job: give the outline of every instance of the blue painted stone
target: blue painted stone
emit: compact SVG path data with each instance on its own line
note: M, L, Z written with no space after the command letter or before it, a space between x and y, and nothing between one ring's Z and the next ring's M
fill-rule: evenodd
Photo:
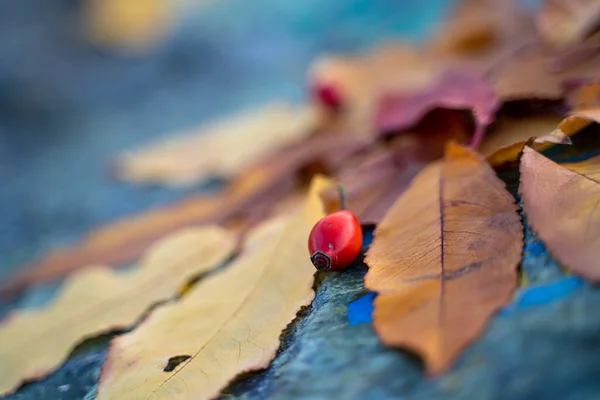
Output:
M373 302L377 294L375 293L369 293L352 302L348 306L348 323L353 326L362 324L372 322L372 314L374 309Z

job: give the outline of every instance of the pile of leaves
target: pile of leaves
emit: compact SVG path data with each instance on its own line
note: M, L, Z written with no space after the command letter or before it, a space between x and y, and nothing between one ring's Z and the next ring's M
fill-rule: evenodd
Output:
M15 391L23 382L41 378L57 368L81 340L108 332L130 330L113 338L98 387L98 399L154 398L212 398L240 373L266 368L276 355L282 331L314 297L314 273L305 244L312 225L327 213L340 208L336 185L345 186L349 208L365 226L375 226L374 239L363 261L369 266L364 286L376 294L372 324L384 344L420 354L430 376L448 370L464 348L481 334L490 318L511 299L519 283L523 244L522 210L532 228L563 267L591 281L600 281L600 268L596 263L600 225L600 156L559 164L547 157L558 149L593 136L600 120L600 8L595 0L548 0L534 13L511 1L464 0L429 42L418 47L402 43L389 43L365 54L318 59L309 72L309 103L297 106L278 101L118 156L115 168L118 176L132 184L191 185L217 176L227 183L216 194L196 195L174 205L133 216L97 229L72 247L52 251L1 288L3 297L10 296L31 286L68 277L59 296L44 308L14 312L0 324L0 395ZM518 175L518 187L506 187L504 177ZM119 274L110 268L133 263L137 267Z

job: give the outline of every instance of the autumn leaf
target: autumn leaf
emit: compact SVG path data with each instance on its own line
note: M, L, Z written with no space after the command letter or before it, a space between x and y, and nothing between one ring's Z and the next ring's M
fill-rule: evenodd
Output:
M345 191L348 209L354 213L363 224L377 224L395 201L407 188L414 177L430 162L438 159L443 156L446 143L452 140L463 143L468 142L470 134L470 123L462 119L459 112L439 109L430 113L414 127L410 131L394 137L387 145L371 151L351 164L340 170L335 179L336 183L322 194L328 212L335 212L341 207L337 186L342 185Z
M72 276L66 283L60 295L49 305L40 309L17 312L9 316L0 327L0 395L13 391L24 381L39 378L56 369L66 358L71 350L84 339L102 333L131 326L154 304L172 298L183 285L194 277L218 267L232 255L236 244L235 235L215 226L186 229L161 239L150 248L138 267L127 273L117 273L103 266L91 266Z
M557 66L554 59L557 55L539 46L530 46L530 47L514 55L498 65L489 73L487 78L494 90L503 101L527 99L561 99L568 93L567 86L574 81L580 81L595 80L600 66L600 57L596 57L580 62L567 65Z
M151 243L169 233L188 226L210 223L238 226L241 231L273 214L276 205L300 189L304 181L315 173L333 173L355 153L367 148L369 142L342 134L330 135L318 135L307 139L298 144L291 145L251 166L239 176L233 182L224 192L214 195L195 195L168 206L133 215L97 228L74 245L52 251L3 284L0 294L7 297L33 284L52 282L82 267L92 264L115 266L136 261Z
M411 186L396 202L375 230L373 242L366 256L369 270L365 278L366 288L379 293L375 301L374 325L378 335L385 344L407 348L420 354L425 360L428 372L434 375L444 372L468 344L482 333L487 320L510 299L518 281L517 270L523 247L522 227L514 199L481 156L469 149L450 143L443 160L429 166L415 178Z
M498 167L508 164L518 163L519 158L524 147L531 140L535 145L538 150L544 150L557 143L570 144L569 137L578 132L576 129L567 129L565 124L570 124L556 115L538 115L526 118L516 118L504 117L499 119L496 125L490 133L486 134L486 138L480 147L480 152L485 155L488 163L494 167ZM560 128L561 126L565 127L565 133Z
M314 109L295 107L280 102L266 105L256 110L242 112L238 115L226 118L200 127L189 133L176 134L169 138L146 146L138 150L126 152L117 159L116 175L125 180L137 183L155 183L171 186L180 186L189 185L212 177L231 178L266 156L289 144L297 142L306 137L316 128L318 116Z
M594 281L600 281L600 268L598 268L598 258L600 223L600 180L600 155L578 163L557 164L531 148L526 147L521 158L521 178L520 191L527 220L538 236L546 245L548 249L559 262L579 275Z
M91 42L109 45L114 45L129 49L145 49L149 48L165 36L174 21L173 8L166 0L130 0L125 2L118 0L85 0L84 5L84 20L86 27L85 31Z
M439 64L431 56L416 48L404 43L395 43L377 47L369 52L352 56L330 56L319 59L312 65L308 73L308 79L316 96L317 103L327 106L325 99L321 98L324 91L333 92L341 103L341 110L332 129L339 132L351 132L356 135L374 136L373 116L377 107L377 102L381 95L391 90L397 93L411 93L429 87L439 74L441 69Z
M486 0L458 0L455 4L447 19L442 23L432 39L427 45L427 52L435 54L435 58L447 65L451 65L455 67L464 67L485 74L492 68L523 48L536 42L537 37L530 13L522 7L519 1L511 0L504 1Z
M543 37L550 43L558 47L564 47L576 44L583 40L597 30L600 26L600 3L596 0L543 0L541 9L537 14L536 25Z
M203 280L189 291L181 301L159 308L134 331L113 340L102 374L98 395L98 400L109 399L165 398L172 399L204 399L216 396L223 387L239 373L266 368L274 357L279 346L279 337L282 331L295 317L300 308L309 304L314 296L312 285L315 270L307 254L306 241L312 226L324 215L318 193L330 183L320 177L314 181L303 210L289 218L280 219L259 230L260 234L252 232L242 255L223 272Z
M473 141L475 147L482 140L486 127L493 122L494 116L500 104L499 99L481 76L467 71L457 70L449 70L442 74L436 84L426 90L409 94L403 94L397 95L392 92L382 98L376 116L376 125L379 131L385 133L404 130L414 125L430 111L436 108L461 109L472 110L476 125Z

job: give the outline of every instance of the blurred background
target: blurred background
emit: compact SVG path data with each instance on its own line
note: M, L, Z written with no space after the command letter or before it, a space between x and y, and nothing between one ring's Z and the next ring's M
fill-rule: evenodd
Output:
M330 53L349 53L369 48L380 41L396 38L414 42L424 39L452 5L453 0L306 0L299 2L280 0L0 0L0 281L4 280L19 266L38 257L45 251L73 242L97 225L133 213L172 202L194 192L211 190L215 183L178 190L147 186L132 186L111 177L111 159L120 152L233 112L259 106L271 100L286 99L299 102L306 98L306 71L313 60Z

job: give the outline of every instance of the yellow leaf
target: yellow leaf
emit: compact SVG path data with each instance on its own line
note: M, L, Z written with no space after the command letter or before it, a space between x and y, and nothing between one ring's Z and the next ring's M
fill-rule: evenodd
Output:
M67 281L61 294L53 303L41 309L18 312L9 317L0 328L0 394L5 394L16 389L22 381L38 378L52 371L62 363L73 347L84 339L107 331L128 328L152 305L170 298L188 281L199 274L211 270L223 263L233 253L236 243L234 235L216 225L197 228L189 228L168 236L154 244L148 251L140 266L131 272L118 274L104 266L91 266L74 275Z
M295 317L300 308L309 304L315 296L312 288L315 269L310 261L307 248L307 239L312 227L324 214L318 194L331 183L323 178L315 178L303 210L288 219L279 219L253 231L246 243L245 253L223 272L206 279L191 289L181 301L159 308L135 330L113 340L100 382L98 400L111 399L204 399L216 396L223 387L239 373L265 368L275 356L280 343L279 338L282 331Z
M189 185L212 176L227 178L237 174L253 163L258 161L280 148L296 142L310 134L317 120L317 115L314 109L293 107L283 103L273 103L255 111L245 111L238 115L203 126L193 132L173 137L122 155L117 162L117 174L123 179L134 182L157 183L173 186Z

